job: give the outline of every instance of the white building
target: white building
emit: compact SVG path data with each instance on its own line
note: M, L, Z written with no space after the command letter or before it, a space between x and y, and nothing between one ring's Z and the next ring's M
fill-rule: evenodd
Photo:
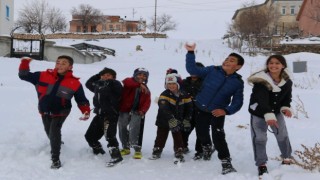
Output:
M10 33L14 25L14 0L0 0L0 35L10 35Z

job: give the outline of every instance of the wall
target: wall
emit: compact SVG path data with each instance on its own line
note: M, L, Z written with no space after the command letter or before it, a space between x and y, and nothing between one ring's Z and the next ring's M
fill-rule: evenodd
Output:
M84 64L86 64L100 61L106 59L107 57L106 55L92 54L85 52L80 51L72 47L58 46L55 45L55 42L46 40L44 50L45 48L44 55L44 60L51 61L55 61L58 56L62 55L66 55L70 56L74 59L75 63ZM5 56L10 57L10 53L11 37L4 36L0 36L0 56Z
M317 21L310 18L309 16L311 16L310 13L320 15L320 13L314 11L319 11L320 7L320 1L312 1L313 4L312 5L310 0L307 1L303 3L306 3L301 15L300 14L299 24L299 28L302 32L302 34L304 37L308 37L309 35L316 36L320 36L320 22L317 22ZM320 21L320 16L319 19Z
M14 23L14 0L0 0L0 35L10 35L12 27L13 27ZM6 9L7 5L9 8L9 18L6 17Z

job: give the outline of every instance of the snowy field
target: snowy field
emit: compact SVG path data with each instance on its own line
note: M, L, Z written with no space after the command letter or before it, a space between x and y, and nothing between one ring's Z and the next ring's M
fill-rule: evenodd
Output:
M195 138L194 131L190 138L190 146L191 152L185 156L186 163L173 165L173 142L170 134L161 159L155 161L147 160L151 155L156 132L155 120L157 112L157 104L153 102L146 116L143 146L142 150L143 158L138 160L132 158L132 154L124 158L124 163L112 168L105 167L106 162L110 159L109 154L94 156L85 140L84 135L93 116L86 122L78 120L81 115L74 101L72 112L65 122L62 131L62 138L65 143L62 147L61 154L62 168L55 170L50 169L50 149L49 142L44 132L42 122L37 110L37 99L35 90L33 85L19 79L18 74L19 59L0 57L0 115L0 180L55 180L122 179L139 180L144 179L165 180L190 180L194 179L211 180L216 179L245 180L258 179L257 170L254 164L249 125L249 114L247 110L251 88L246 82L245 87L245 100L242 109L234 115L226 117L225 130L234 166L239 172L221 176L221 165L216 152L210 161L193 161ZM80 78L83 85L89 77L98 72L104 67L114 68L118 72L117 79L121 80L132 75L135 68L144 67L150 71L149 85L154 101L164 89L164 80L166 69L171 68L177 69L183 78L188 76L185 67L185 57L186 51L183 46L186 41L169 39L144 39L143 38L123 39L101 40L92 43L116 50L116 57L109 56L106 60L91 64L74 64L74 74ZM318 109L318 105L320 101L319 85L320 77L320 54L304 53L285 55L290 70L293 71L293 62L300 61L307 61L307 73L292 73L294 85L292 107L295 111L296 118L286 119L289 134L293 150L303 150L301 143L311 148L319 141L320 137L319 131L320 127ZM300 180L320 180L320 172L309 172L297 166L280 166L280 161L274 160L281 154L272 133L268 133L269 140L267 146L267 151L269 158L268 166L269 174L263 179ZM201 62L205 65L220 65L224 59L232 52L222 40L209 40L205 41L197 41L197 49L196 60ZM243 55L246 61L244 67L239 71L245 81L252 72L262 69L267 58L263 56L250 57ZM31 61L31 71L37 71L55 67L53 62L38 61ZM80 42L80 40L57 40L57 45L67 45ZM307 117L300 111L296 110L302 101ZM91 103L93 94L85 88L86 95ZM135 51L136 45L141 45L143 51ZM101 142L106 150L106 141L102 137Z

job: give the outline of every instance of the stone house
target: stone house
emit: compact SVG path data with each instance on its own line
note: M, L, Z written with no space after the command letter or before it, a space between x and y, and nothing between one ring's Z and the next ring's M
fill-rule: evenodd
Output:
M0 0L0 35L10 35L12 29L14 25L14 0Z
M299 28L301 32L302 36L320 36L320 0L304 0L302 4L299 12L296 18L296 19L298 22Z
M262 10L264 9L268 9L273 8L278 17L276 22L274 22L268 26L273 30L274 34L283 35L288 34L293 29L298 29L296 18L303 0L266 0L264 3L257 5L243 8L236 10L235 14L233 15L232 20L236 21L241 15L243 13L251 9L252 8L257 8Z
M146 30L146 21L141 19L139 20L128 20L124 19L119 16L115 16L105 15L102 18L102 23L94 24L90 24L86 26L83 25L82 22L81 16L73 15L72 14L72 19L70 22L70 28L69 32L145 32Z

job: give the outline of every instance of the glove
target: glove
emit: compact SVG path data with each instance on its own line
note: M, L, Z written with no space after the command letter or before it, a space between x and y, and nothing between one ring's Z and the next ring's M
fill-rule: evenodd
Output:
M79 120L83 120L84 121L88 120L90 116L90 112L86 112L82 115L83 116L79 118Z
M173 118L168 121L170 130L173 132L178 132L180 130L180 126L181 122L178 120L174 118Z
M183 125L184 130L185 132L189 132L191 129L191 125L190 120L184 119L182 123Z

